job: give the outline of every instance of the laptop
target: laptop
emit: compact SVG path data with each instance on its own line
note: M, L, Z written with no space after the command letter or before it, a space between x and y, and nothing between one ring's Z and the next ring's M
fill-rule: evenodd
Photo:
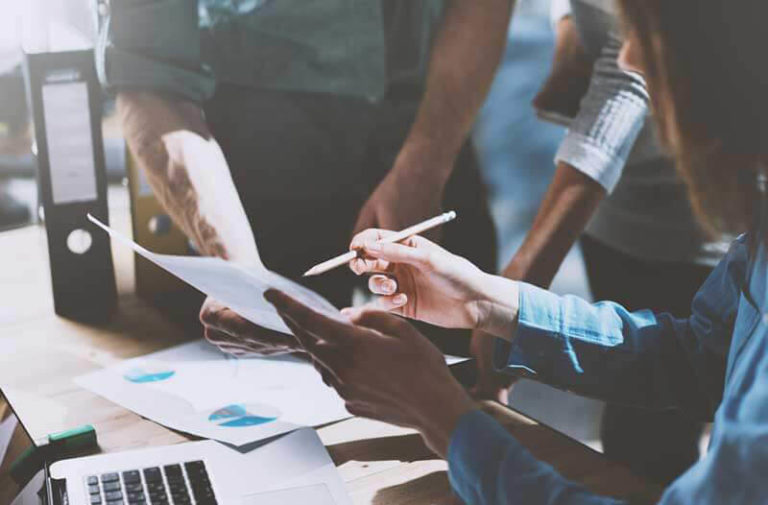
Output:
M206 505L224 504L247 505L286 505L300 503L311 503L317 505L351 505L343 483L325 448L314 430L305 428L250 448L235 448L211 440L57 460L45 454L39 472L27 483L12 505L52 504L57 505ZM17 418L29 446L35 443L21 420ZM9 400L12 415L16 415Z

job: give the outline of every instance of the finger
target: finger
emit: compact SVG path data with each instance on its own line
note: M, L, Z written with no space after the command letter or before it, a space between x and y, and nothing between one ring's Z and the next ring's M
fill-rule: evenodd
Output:
M350 262L350 267L355 274L360 275L365 273L380 272L386 272L392 270L388 261L362 257L358 257ZM350 246L350 250L357 250L362 251L366 243L378 241L395 233L393 231L371 228L357 234L352 240Z
M359 275L374 273L391 273L394 269L394 264L386 260L367 257L363 255L356 258L350 261L350 267L355 274Z
M338 391L340 384L338 378L334 375L332 371L326 368L321 365L317 365L316 368L320 374L323 381L326 386L330 387Z
M391 296L381 296L377 297L372 301L359 307L347 308L342 311L344 315L352 322L356 324L357 320L365 313L372 312L387 312L402 316L406 315L404 308L408 303L408 296L402 293Z
M390 296L395 294L398 287L397 279L384 275L378 274L370 277L368 283L369 290L373 293L379 295Z
M238 347L227 346L218 346L218 349L222 352L236 357L240 357L245 356L248 352Z
M376 419L375 410L371 407L367 405L360 402L350 401L345 402L345 407L349 413L353 415L353 416L371 419Z
M428 270L431 266L430 258L432 254L427 250L422 248L396 243L369 242L363 247L364 255L377 260L383 260L392 263L398 263L410 265L422 270Z
M204 335L206 339L211 343L218 346L225 345L232 345L237 344L240 342L232 336L224 332L222 332L211 327L204 327Z
M225 308L217 312L218 316L212 326L218 330L240 338L248 338L261 341L271 339L269 338L281 339L280 334L256 325L247 320L229 308Z
M281 352L290 348L295 347L294 339L289 335L284 334L264 329L263 334L250 336L234 335L207 325L204 329L204 336L208 341L217 346L228 345L240 347L262 353L267 349L274 349Z
M375 330L386 335L399 336L416 331L414 327L402 318L385 312L377 311L366 311L359 314L357 318L353 319L354 323L361 326Z
M374 242L396 233L392 231L375 228L369 228L356 234L352 239L350 245L350 250L358 250L363 248L366 243L370 242Z
M305 351L310 354L313 364L320 366L335 376L334 368L337 364L334 358L338 357L338 354L333 347L323 342L319 341L313 336L297 325L293 321L288 318L284 318L284 321L291 330Z
M324 315L317 312L279 291L270 288L264 295L265 299L275 307L280 315L284 319L288 318L299 327L317 338L336 344L348 343L360 336L360 331L352 325Z

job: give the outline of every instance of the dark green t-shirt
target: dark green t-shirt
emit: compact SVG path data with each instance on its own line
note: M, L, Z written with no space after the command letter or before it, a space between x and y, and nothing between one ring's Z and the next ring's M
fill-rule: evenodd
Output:
M420 89L425 78L431 40L444 8L441 0L112 0L108 15L102 20L97 65L106 89L151 89L171 93L200 102L212 96L217 81L268 89L329 93L379 99L393 86L406 89Z

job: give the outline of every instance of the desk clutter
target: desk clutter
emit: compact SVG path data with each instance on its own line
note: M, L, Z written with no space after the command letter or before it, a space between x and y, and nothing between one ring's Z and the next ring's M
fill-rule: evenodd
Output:
M104 454L88 455L97 449L95 432L91 426L50 435L43 441L33 438L0 393L0 503L14 505L125 505L203 505L236 504L285 505L295 503L311 503L319 505L348 505L350 501L341 478L316 432L306 428L249 448L237 448L209 440Z

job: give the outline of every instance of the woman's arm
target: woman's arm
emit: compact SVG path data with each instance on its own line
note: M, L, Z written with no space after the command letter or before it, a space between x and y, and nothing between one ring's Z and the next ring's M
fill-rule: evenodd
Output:
M379 296L372 307L445 327L478 329L509 341L511 346L495 356L495 367L509 371L524 371L537 380L593 397L652 408L683 408L703 418L710 418L720 399L727 351L747 261L747 247L743 239L739 240L701 288L692 302L692 314L688 319L678 320L666 314L655 315L649 311L631 312L612 302L588 303L575 296L558 296L531 285L483 273L465 259L454 255L421 237L413 237L403 244L385 244L375 242L391 232L370 229L353 239L352 249L362 249L362 257L351 264L357 274L373 273L368 286ZM369 310L370 306L347 313Z
M613 498L595 495L582 486L567 480L549 465L538 460L510 434L490 416L478 410L473 410L460 418L453 433L447 455L451 485L465 503L476 505L549 504L568 505L618 505L626 503Z
M705 419L711 418L721 398L727 354L747 261L747 245L740 239L699 290L692 303L692 315L687 319L676 319L667 314L654 314L649 311L630 312L613 302L588 303L574 296L559 296L527 284L520 283L517 329L507 353L496 353L496 366L508 371L521 370L536 379L564 389L614 402L645 406L651 408L681 408Z

